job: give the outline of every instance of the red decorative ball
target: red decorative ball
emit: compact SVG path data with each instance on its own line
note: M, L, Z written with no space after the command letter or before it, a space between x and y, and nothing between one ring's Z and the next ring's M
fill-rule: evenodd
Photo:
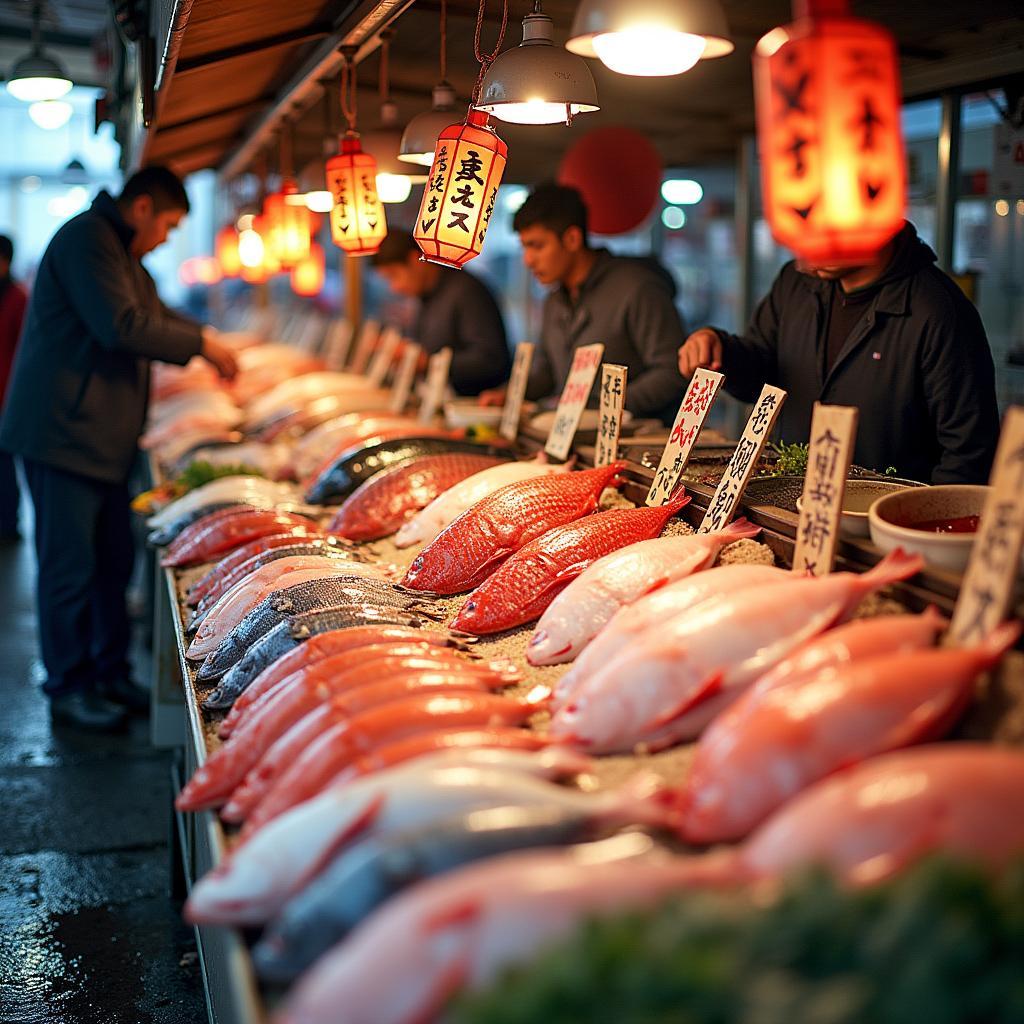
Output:
M557 179L560 184L572 186L580 191L588 208L590 230L598 234L612 235L626 233L637 227L650 215L658 201L663 173L662 161L653 144L643 135L629 127L618 125L595 129L578 140L565 154L559 167Z

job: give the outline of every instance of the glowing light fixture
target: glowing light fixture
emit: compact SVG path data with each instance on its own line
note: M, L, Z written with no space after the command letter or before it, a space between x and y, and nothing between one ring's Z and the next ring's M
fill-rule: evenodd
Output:
M692 68L699 60L723 56L733 51L735 45L729 40L727 23L719 0L583 0L577 11L566 47L571 52L588 57L596 57L611 70L626 75L649 77L678 75Z
M240 273L245 276L245 270L254 270L263 266L265 251L264 239L255 228L251 227L241 231L238 238L238 249L240 268Z
M288 269L300 261L309 251L311 240L309 211L304 204L289 203L289 198L299 195L295 182L290 178L285 178L279 191L267 196L262 210L267 224L266 246L282 268Z
M1010 207L1008 201L1004 199L1000 199L995 202L994 206L996 214L1001 217L1005 217L1009 215Z
M661 195L665 202L674 205L694 205L700 202L704 195L702 187L698 182L691 179L668 179L661 184Z
M53 58L43 52L40 27L41 9L40 0L35 0L32 9L32 41L30 53L13 64L6 86L8 92L18 100L33 103L37 101L57 100L66 95L72 88L72 83L62 66Z
M318 295L324 286L325 278L325 254L323 249L320 245L313 243L307 256L293 267L290 273L290 282L294 293L301 296L310 297Z
M678 230L684 227L686 222L686 216L685 211L676 206L668 206L663 211L661 217L662 222L665 227L671 230Z
M219 230L215 238L215 256L223 276L229 278L239 277L242 266L240 254L239 233L233 225L229 224Z
M44 130L55 130L64 126L71 118L73 111L72 105L63 100L40 100L30 104L28 110L29 116L38 127Z

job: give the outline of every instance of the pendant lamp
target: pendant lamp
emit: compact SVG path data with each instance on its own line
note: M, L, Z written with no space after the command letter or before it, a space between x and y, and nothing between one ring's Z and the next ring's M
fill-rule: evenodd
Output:
M57 60L43 52L40 24L41 14L41 0L34 0L32 8L32 39L30 52L15 63L8 77L6 87L9 93L17 99L26 102L56 100L66 95L72 88L72 83L64 69Z
M891 33L879 25L849 16L846 0L796 0L793 24L772 30L758 42L753 57L756 110L765 212L775 239L805 261L819 266L854 265L871 260L903 226L906 188L897 48Z
M295 294L306 297L313 297L319 294L325 283L325 254L323 248L315 242L311 245L309 253L292 268L290 274L290 283Z
M239 233L233 224L228 224L218 231L215 240L215 255L221 270L222 275L227 278L238 277L242 267L239 246Z
M300 193L292 176L291 141L290 127L286 125L281 135L280 146L281 185L278 191L267 196L262 210L267 228L265 242L271 255L283 269L290 269L308 254L311 242L310 214L303 204L290 201Z

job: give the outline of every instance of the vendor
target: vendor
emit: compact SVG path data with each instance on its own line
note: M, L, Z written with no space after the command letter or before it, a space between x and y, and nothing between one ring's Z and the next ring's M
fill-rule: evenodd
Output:
M893 466L899 476L935 483L987 483L999 431L992 356L978 312L955 283L935 266L936 255L907 223L871 264L841 268L785 264L742 336L707 326L692 333L679 351L679 370L687 378L700 366L725 373L725 389L742 401L753 402L766 382L789 392L780 419L780 439L789 442L807 442L814 402L853 406L860 410L854 461L861 466L883 472Z
M576 348L596 343L604 344L603 361L628 367L625 407L635 416L650 417L672 422L685 386L676 368L676 352L685 337L685 329L673 301L675 286L671 276L654 261L614 256L604 248L591 248L588 241L588 211L578 190L549 183L538 187L516 212L513 223L522 245L524 263L540 284L552 289L545 300L540 338L533 357L526 396L533 401L561 394Z
M409 231L391 229L372 259L374 267L395 294L420 300L414 338L429 356L447 346L453 351L449 381L459 395L476 395L485 389L497 387L508 379L511 361L501 314L494 296L481 280L464 270L453 270L422 260L420 251Z

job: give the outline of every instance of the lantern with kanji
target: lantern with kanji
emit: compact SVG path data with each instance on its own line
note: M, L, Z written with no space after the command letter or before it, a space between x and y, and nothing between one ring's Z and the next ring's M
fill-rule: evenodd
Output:
M896 47L892 35L881 26L848 16L846 0L794 0L795 23L771 31L758 42L754 57L754 78L764 209L775 239L808 263L819 265L855 265L873 259L903 225L905 202L905 170L900 118L900 89Z
M330 215L332 241L350 256L371 255L376 252L387 233L384 206L377 193L376 180L377 166L374 157L362 150L357 132L348 131L341 141L340 152L326 162L326 183L334 201Z
M299 194L295 181L285 179L280 190L267 196L262 209L266 224L265 243L271 255L282 268L288 269L296 264L309 253L311 241L309 212L304 204L297 203L289 199Z
M239 253L239 234L234 225L228 224L217 233L215 240L215 255L220 267L221 274L226 278L238 277L242 266Z
M488 125L488 114L471 108L465 122L451 125L440 133L413 235L426 260L459 269L480 253L495 204L500 183L507 159L507 146Z
M310 251L305 258L299 261L290 271L290 281L293 292L297 295L311 297L318 295L324 286L325 278L325 256L323 248L315 242L310 246Z

